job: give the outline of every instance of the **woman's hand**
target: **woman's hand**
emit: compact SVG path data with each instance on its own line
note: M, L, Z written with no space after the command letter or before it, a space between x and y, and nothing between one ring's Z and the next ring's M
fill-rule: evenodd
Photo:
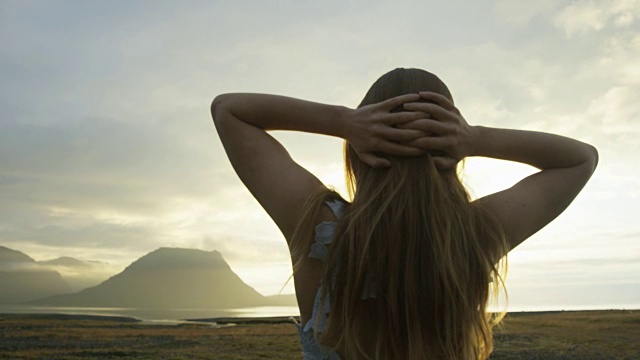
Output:
M348 112L344 120L345 128L344 138L350 143L362 161L375 168L386 167L391 165L390 161L381 155L385 154L399 156L415 156L422 155L426 152L421 149L415 141L426 135L415 122L426 117L420 110L397 112L392 113L391 110L411 102L419 100L420 96L416 94L408 94L389 99L379 103L365 106ZM404 124L416 124L412 127L399 128Z
M427 152L440 151L444 152L445 156L434 156L435 165L440 169L453 169L459 161L470 154L470 146L473 130L463 117L460 112L449 99L442 95L431 92L419 92L419 98L430 102L413 102L404 104L404 109L420 113L427 117L397 126L406 130L410 129L420 131L427 134L404 144Z

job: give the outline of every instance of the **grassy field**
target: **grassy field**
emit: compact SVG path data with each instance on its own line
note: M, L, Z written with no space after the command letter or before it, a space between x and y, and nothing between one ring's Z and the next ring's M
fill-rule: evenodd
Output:
M294 325L286 323L249 323L217 328L207 323L192 323L176 325L147 325L124 318L106 318L5 314L0 314L0 359L238 359L301 359L300 346ZM567 359L585 360L596 359L640 359L640 311L594 311L588 312L525 313L508 315L504 323L504 328L496 332L496 350L491 358L496 360L527 359L544 360Z
M491 359L501 360L508 359L532 359L548 360L559 359L592 360L619 359L640 360L640 311L577 311L579 312L517 313L508 315L503 322L503 328L495 332L496 349Z

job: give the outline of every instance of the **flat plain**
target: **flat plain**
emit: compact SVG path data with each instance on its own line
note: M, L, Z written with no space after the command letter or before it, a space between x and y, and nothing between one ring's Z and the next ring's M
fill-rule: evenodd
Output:
M216 326L208 322L192 322L175 325L150 325L127 318L58 315L0 314L0 359L186 359L190 360L207 359L301 359L300 346L295 326L284 318L265 320L251 319L242 321L229 319L219 320ZM501 360L523 359L528 360L573 360L640 359L640 311L611 310L606 311L551 312L545 313L511 313L503 320L503 327L495 332L496 349L490 359Z

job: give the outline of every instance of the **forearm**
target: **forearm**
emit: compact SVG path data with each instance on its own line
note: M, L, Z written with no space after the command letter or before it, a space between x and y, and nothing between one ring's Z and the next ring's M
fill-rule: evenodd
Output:
M591 145L569 138L552 134L539 132L472 126L469 144L469 156L480 156L525 163L540 169L565 168L572 167L588 163L595 169L598 159L597 150Z
M372 167L384 167L390 165L389 160L379 155L410 156L422 155L423 151L418 148L401 144L424 135L421 131L399 129L396 125L412 121L425 116L419 112L409 112L391 113L391 110L408 102L418 100L418 94L410 94L394 97L379 103L352 109L346 107L316 103L282 96L259 94L224 94L215 98L211 106L214 122L225 147L231 149L254 138L263 138L268 130L288 130L314 133L338 137L348 141L360 159Z
M262 94L237 93L220 95L212 102L212 113L215 121L226 121L225 119L236 119L264 130L288 130L314 133L345 138L343 121L347 108L340 106L329 105L281 96ZM234 115L229 117L224 114Z

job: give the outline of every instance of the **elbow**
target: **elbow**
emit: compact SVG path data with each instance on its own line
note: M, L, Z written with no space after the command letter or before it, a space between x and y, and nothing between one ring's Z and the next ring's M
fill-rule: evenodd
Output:
M598 164L599 160L599 155L598 151L594 146L590 145L588 145L589 153L590 154L589 158L589 162L591 166L592 173L594 172Z
M598 164L599 159L599 155L597 149L593 146L588 144L584 144L585 146L584 155L584 159L577 167L581 168L585 179L585 183L589 180L595 171Z
M215 97L212 102L210 106L210 111L214 122L215 122L217 115L224 105L226 96L224 95L226 94L222 94Z
M216 96L212 102L210 108L211 113L214 123L216 122L217 121L215 120L220 118L220 113L228 106L229 100L229 94L223 94Z

